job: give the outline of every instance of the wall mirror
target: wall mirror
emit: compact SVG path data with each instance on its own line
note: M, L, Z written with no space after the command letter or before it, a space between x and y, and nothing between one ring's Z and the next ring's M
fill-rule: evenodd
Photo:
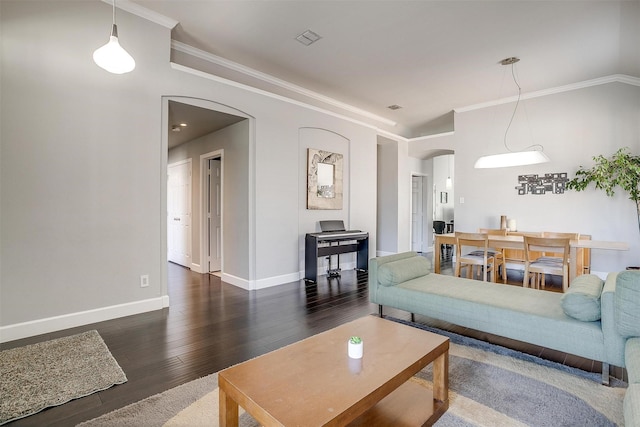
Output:
M335 186L334 173L335 167L333 164L323 163L317 163L317 193L318 197L329 198L335 198Z

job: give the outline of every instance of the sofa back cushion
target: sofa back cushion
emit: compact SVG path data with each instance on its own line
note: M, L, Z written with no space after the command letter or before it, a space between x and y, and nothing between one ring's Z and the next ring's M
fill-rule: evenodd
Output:
M581 275L572 281L568 291L562 296L561 301L562 309L566 315L581 321L596 321L601 319L601 295L604 283L597 275Z
M421 255L412 257L386 263L382 265L378 268L378 281L381 286L394 286L400 283L429 274L431 269L431 262Z
M624 271L617 274L614 308L615 306L615 313L616 327L619 334L624 337L640 337L640 272L636 271Z

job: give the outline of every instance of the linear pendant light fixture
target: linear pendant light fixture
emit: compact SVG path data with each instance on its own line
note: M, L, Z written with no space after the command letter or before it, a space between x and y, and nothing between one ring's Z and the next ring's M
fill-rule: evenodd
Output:
M115 0L113 0L113 19L111 35L108 43L94 51L93 56L94 62L100 67L111 73L118 74L123 74L132 71L135 67L135 60L127 51L119 45L115 13L116 7Z
M496 168L529 165L544 163L551 161L543 151L542 145L533 145L522 151L512 151L507 144L507 135L514 118L520 101L521 93L521 88L516 79L513 65L521 59L514 57L504 59L500 63L503 65L511 65L512 75L514 82L518 88L518 95L515 107L504 135L504 145L508 152L500 154L490 155L480 157L475 163L474 168Z

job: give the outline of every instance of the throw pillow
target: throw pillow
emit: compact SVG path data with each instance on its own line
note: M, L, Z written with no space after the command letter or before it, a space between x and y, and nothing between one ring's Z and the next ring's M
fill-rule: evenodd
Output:
M429 274L431 269L431 262L421 255L412 257L386 263L382 265L378 268L378 281L381 286L394 286L400 283L422 276Z
M620 335L628 337L632 336L636 337L640 336L640 272L634 271L623 271L617 275L615 295L615 315L617 331Z
M597 275L581 275L572 281L568 290L561 298L561 305L563 310L566 315L581 321L596 321L601 319L601 295L604 283Z

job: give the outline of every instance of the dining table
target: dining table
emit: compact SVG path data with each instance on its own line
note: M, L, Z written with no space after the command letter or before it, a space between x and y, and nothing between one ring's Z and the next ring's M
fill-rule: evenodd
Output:
M624 251L629 250L629 245L627 242L615 241L606 241L581 239L575 240L571 239L570 242L569 278L570 282L578 276L577 265L577 253L579 248ZM524 250L524 236L520 235L488 235L489 243L489 247L497 249L517 249ZM442 234L435 235L434 250L437 255L442 244L456 245L456 237L455 233ZM441 264L439 256L434 256L434 273L440 273Z

